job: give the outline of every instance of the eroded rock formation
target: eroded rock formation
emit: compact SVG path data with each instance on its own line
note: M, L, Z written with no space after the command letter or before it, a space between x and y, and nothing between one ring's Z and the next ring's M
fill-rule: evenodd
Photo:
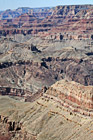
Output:
M72 106L69 104L62 105L60 104L60 100L58 97L56 100L55 93L57 96L57 93L59 97L59 93L57 89L56 92L56 94L53 90L53 94L51 97L51 90L49 89L47 93L49 92L49 94L46 94L35 101L31 103L25 102L20 102L19 100L15 100L15 98L8 97L4 96L0 96L0 113L1 118L0 125L2 128L1 130L0 128L0 133L3 133L3 136L7 135L8 136L9 135L11 139L20 140L20 139L31 140L40 140L38 139L44 140L42 139L46 140L50 138L52 139L53 138L53 134L56 139L59 139L59 133L60 135L60 140L61 140L61 137L64 140L70 138L68 137L75 139L77 136L78 133L78 139L80 140L84 138L85 140L89 139L90 140L92 139L92 127L93 129L92 120L92 116L86 116L89 114L84 114L82 115L74 111L73 112L71 108L68 108ZM61 96L61 102L64 97ZM63 84L61 82L61 89ZM73 105L75 104L73 101ZM12 107L11 109L11 105L12 103ZM58 84L57 82L55 85ZM65 88L64 93L66 90ZM59 86L56 87L59 88ZM3 107L4 111L2 109ZM82 109L82 104L81 107ZM2 103L3 101L3 105ZM82 134L83 132L83 136Z
M93 42L92 25L93 5L79 5L75 6L58 6L54 8L43 8L37 9L23 8L19 8L13 11L9 10L4 12L0 12L1 17L0 23L0 138L4 139L25 140L41 140L58 139L56 140L80 139L78 140L85 139L92 140L92 135L93 100ZM7 96L1 96L2 95L9 95Z
M70 109L74 112L78 112L84 115L92 116L93 118L93 86L84 86L74 82L75 81L71 81L64 80L60 81L56 82L57 83L53 85L47 90L46 94L51 95L55 97L57 97L53 99L55 100L61 104L62 105L68 108L69 109Z
M51 8L45 9L45 14L43 10L40 10L42 11L37 13L39 14L27 11L29 12L22 14L19 14L20 16L16 18L12 19L9 19L1 20L0 25L0 35L5 35L3 36L14 34L21 34L25 35L29 34L33 35L34 34L38 34L39 36L43 36L45 39L45 36L48 38L54 37L56 40L68 39L72 40L73 39L81 40L79 39L91 39L92 35L91 33L92 27L92 22L93 6L91 5L80 5L76 6L58 6L54 8ZM59 33L59 35L56 35L56 33ZM18 16L17 14L16 16ZM61 36L60 34L61 32ZM45 33L46 35L44 35ZM46 34L47 33L49 34Z

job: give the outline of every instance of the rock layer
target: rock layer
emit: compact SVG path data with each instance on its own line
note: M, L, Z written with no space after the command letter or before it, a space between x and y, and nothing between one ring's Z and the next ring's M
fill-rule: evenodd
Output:
M88 39L92 39L92 35L91 30L93 30L92 25L93 6L91 5L79 5L75 6L58 6L54 8L48 9L43 9L47 12L46 13L45 15L42 9L40 14L40 11L38 14L31 12L26 13L14 19L11 19L1 20L0 27L0 34L6 36L6 35L15 34L21 34L25 35L29 34L33 35L34 34L38 34L39 36L43 36L45 39L44 35L45 36L48 38L52 38L54 35L54 38L58 40L67 39ZM59 33L59 35L56 35L56 33ZM44 16L43 17L43 18L40 17Z
M2 98L0 95L0 115L3 121L1 123L0 121L0 126L2 126L2 130L0 129L1 134L3 130L3 135L7 134L11 136L9 137L12 139L18 140L23 139L28 140L41 140L56 139L60 140L63 139L63 140L71 138L72 139L78 138L78 140L84 139L87 140L87 139L92 140L92 131L93 127L92 122L92 118L84 115L77 114L76 112L72 112L72 110L66 111L69 109L61 105L57 102L53 100L53 96L52 95L52 100L50 95L49 94L50 98L50 99L44 96L40 98L34 102L33 103L21 102L12 98L7 97L3 96ZM19 127L21 123L21 129L16 131L16 129L13 130L15 131L9 131L7 130L7 126L10 126L6 123L5 122L7 117L9 123L10 121L11 123L11 127L14 121L17 127ZM11 106L12 103L12 108ZM82 134L83 132L83 136Z
M53 85L47 90L46 94L51 95L57 98L58 99L54 99L56 100L61 103L61 104L69 109L70 109L75 112L78 112L84 115L86 115L93 116L93 86L84 86L74 82L75 81L69 81L64 80L60 81L56 82L57 83Z

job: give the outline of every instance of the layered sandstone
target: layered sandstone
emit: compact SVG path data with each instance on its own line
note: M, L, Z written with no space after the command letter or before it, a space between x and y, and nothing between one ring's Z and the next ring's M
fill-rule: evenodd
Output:
M86 115L93 116L93 86L84 86L74 82L75 81L71 81L64 80L60 81L56 82L57 83L53 85L47 90L46 94L51 95L55 97L57 97L53 98L64 106L68 108L69 109L70 109L75 112L78 112L84 115Z
M23 97L25 95L30 95L31 97L31 92L23 89L14 88L8 87L0 87L0 95L4 95L15 96Z
M1 14L0 27L0 138L4 139L19 140L66 140L70 139L85 140L92 140L93 126L92 128L93 116L93 36L92 32L93 28L92 25L93 5L78 5L76 6L58 6L55 8L45 8L37 9L23 8L19 8L13 11L9 10L0 13Z
M84 115L77 114L76 112L72 112L72 109L68 110L68 107L66 110L66 107L61 105L56 101L53 100L53 96L49 95L51 97L49 98L44 96L32 103L26 103L18 101L20 100L15 100L15 98L6 97L4 96L0 96L0 125L2 128L1 130L0 128L0 133L3 134L4 137L9 135L11 139L20 140L20 139L31 140L43 140L54 139L63 140L71 138L72 139L78 138L78 140L84 139L87 140L87 139L92 140L92 131L93 127L92 122L92 117L88 117ZM12 104L12 108L11 106ZM82 134L83 132L83 136Z
M21 34L25 35L29 34L33 35L34 34L39 34L39 36L43 36L45 38L44 36L48 37L55 36L56 41L57 40L68 39L72 40L73 39L92 39L92 35L91 30L93 30L92 25L93 6L91 5L78 5L76 6L58 6L54 8L48 9L43 9L47 12L46 13L45 15L42 9L40 13L39 11L38 14L34 12L31 12L25 13L14 19L9 19L1 20L0 27L0 34L5 36L11 34ZM59 35L56 35L56 33L59 33ZM40 15L41 13L41 17ZM45 34L47 35L44 35Z

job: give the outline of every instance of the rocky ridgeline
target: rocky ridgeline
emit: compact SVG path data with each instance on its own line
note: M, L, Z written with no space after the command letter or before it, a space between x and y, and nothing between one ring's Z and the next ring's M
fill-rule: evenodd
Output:
M0 95L6 95L15 96L24 97L25 94L30 95L31 95L31 92L23 89L20 89L8 87L0 87Z
M8 116L0 115L0 127L2 127L2 130L0 130L0 140L9 140L13 139L17 140L18 139L18 140L22 139L26 140L24 139L28 139L29 135L28 133L23 130L22 123L16 121L8 118L10 117ZM35 140L34 136L30 136L31 140ZM18 138L16 138L15 136L17 133L18 137L17 135Z
M23 125L17 122L13 122L8 119L8 117L3 117L5 116L0 115L0 122L7 124L6 125L7 130L10 131L16 131L21 130L21 127Z
M57 6L54 11L53 14L43 21L41 22L43 23L47 21L47 24L51 24L51 30L48 31L49 34L50 34L50 38L52 36L53 38L53 35L55 39L60 38L60 40L64 39L68 39L72 40L73 39L77 40L82 39L93 39L92 37L91 30L93 30L92 25L93 16L92 18L93 12L93 8L92 8L93 6L86 6L82 5L84 6ZM47 38L49 35L47 34L46 34ZM55 34L58 33L59 33L59 35ZM60 36L61 34L61 38Z
M56 82L56 84L52 85L46 92L47 95L51 95L54 100L58 102L62 105L66 107L67 108L69 109L67 110L72 110L74 112L79 112L81 114L91 116L93 117L93 86L89 86L87 87L74 82L73 80L72 82L70 81L63 80L61 81Z
M93 85L92 71L91 70L93 69L92 62L91 60L87 61L83 61L82 59L66 58L57 58L50 57L46 58L42 58L42 60L41 62L37 62L31 61L30 60L26 61L20 60L16 62L5 62L0 64L0 73L2 73L2 75L0 78L1 82L0 84L3 88L3 86L10 87L15 87L16 85L20 88L24 89L28 89L35 93L39 90L37 89L42 89L42 86L49 86L53 84L57 81L62 79L67 78L71 80L73 80L84 85ZM32 83L32 82L34 78L35 83ZM35 84L37 87L36 91L35 89ZM39 84L37 86L36 82L37 84L39 80ZM32 90L30 87L33 85Z
M5 20L6 19L7 20L8 18L8 21L14 18L19 17L19 16L24 14L27 13L32 14L40 18L45 18L45 17L50 15L52 11L53 10L49 7L41 8L34 8L24 7L20 7L20 8L13 10L9 9L4 11L0 11L0 20Z
M32 103L28 102L21 102L12 98L8 97L4 97L0 96L0 133L4 136L5 136L9 135L11 139L20 140L46 140L53 139L53 134L56 139L59 139L59 134L61 135L60 138L61 139L62 138L63 140L71 138L75 139L77 136L78 133L78 139L80 140L84 138L86 140L91 140L93 131L92 130L93 127L92 122L92 117L90 117L76 113L72 112L72 110L68 111L69 107L67 109L63 106L62 106L58 103L52 99L47 99L47 97L42 97L36 101ZM48 95L50 98L55 98L54 96ZM5 139L8 140L8 139L9 138ZM11 106L12 103L12 108ZM57 132L56 130L57 128ZM82 134L83 132L83 136Z
M40 13L36 14L29 12L19 16L19 17L13 19L9 19L1 20L0 23L0 35L5 35L3 36L14 34L21 34L25 35L30 34L32 35L37 34L47 38L51 38L51 37L55 36L54 38L59 40L66 39L93 39L93 37L91 31L92 29L93 31L92 24L93 6L91 5L80 5L76 6L58 6L54 8L45 11L48 14L44 15L43 11L41 11L41 15L43 15L43 18L41 18ZM56 35L56 33L59 33L59 35ZM60 35L61 32L61 37Z
M46 92L47 88L46 87L42 87L42 89L37 91L37 92L33 94L31 91L26 91L28 90L14 88L6 87L0 87L0 95L4 96L8 95L11 96L22 97L23 99L23 101L28 102L33 102L42 96L44 96L42 95Z
M48 98L48 100L52 99L54 100L66 108L67 110L68 111L76 113L79 113L86 116L90 116L93 117L93 86L85 86L80 84L73 81L62 80L55 83L55 84L47 88L48 87L44 87L40 90L39 90L34 94L32 94L29 90L29 92L25 90L19 89L0 87L0 94L3 95L7 95L14 96L23 97L24 101L27 102L33 102L42 97ZM3 121L7 123L7 118L6 118L1 117L1 121L3 119ZM11 123L11 127L13 127L13 123ZM10 125L9 126L10 128Z

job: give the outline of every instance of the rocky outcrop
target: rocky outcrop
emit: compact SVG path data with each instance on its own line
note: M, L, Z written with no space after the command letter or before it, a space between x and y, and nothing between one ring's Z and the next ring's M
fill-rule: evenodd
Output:
M0 87L0 95L5 96L7 95L10 96L22 97L23 101L26 102L33 102L38 99L42 96L43 96L43 94L47 91L47 87L42 87L42 89L37 91L37 92L33 94L33 93L30 92L32 91L26 91L28 90L14 88L6 87ZM2 119L4 117L0 117L2 121ZM5 118L4 120L7 122L7 121Z
M35 94L31 95L27 96L29 95L25 96L25 102L33 102L37 100L38 99L43 96L43 94L47 91L47 87L42 87L42 89L37 91Z
M22 127L22 123L16 122L18 121L9 120L8 116L6 117L2 115L0 115L0 127L2 127L2 131L0 128L0 140L10 140L15 137L15 134L22 135L21 132Z
M21 102L18 100L16 100L13 98L5 96L0 96L0 112L2 120L2 122L0 122L0 133L2 133L4 137L5 136L10 135L10 137L11 139L20 140L20 139L25 140L47 140L55 138L55 139L59 140L59 137L63 139L63 140L71 138L72 139L76 139L78 133L78 139L80 140L84 138L86 140L91 140L93 136L92 137L92 132L93 124L92 126L93 118L93 117L84 115L82 115L73 111L68 107L63 106L56 101L53 100L54 96L49 95L47 94L50 98L43 96L39 99L31 103L29 102ZM8 119L9 124L5 122ZM13 130L14 131L9 131L9 130ZM17 129L16 131L16 127L17 125ZM12 108L11 106L12 103ZM6 127L9 126L11 127ZM83 136L82 134L83 132Z
M7 124L6 125L6 129L9 131L17 131L21 130L21 127L23 125L17 122L13 122L9 120L8 121L8 117L3 117L5 116L0 115L0 122Z
M62 105L69 109L70 109L74 112L78 112L84 115L93 116L93 86L89 86L87 87L74 82L75 81L70 81L64 80L60 81L56 82L57 83L53 85L47 90L46 94L54 96L52 97L53 99L58 102ZM57 97L55 98L53 98L53 97Z
M36 45L35 47L32 43L30 48L29 46L29 48L32 52L36 52L40 53L41 51L36 48Z
M31 95L31 92L23 89L20 89L8 87L0 87L0 95L6 95L15 96L24 97L25 94L30 95Z

